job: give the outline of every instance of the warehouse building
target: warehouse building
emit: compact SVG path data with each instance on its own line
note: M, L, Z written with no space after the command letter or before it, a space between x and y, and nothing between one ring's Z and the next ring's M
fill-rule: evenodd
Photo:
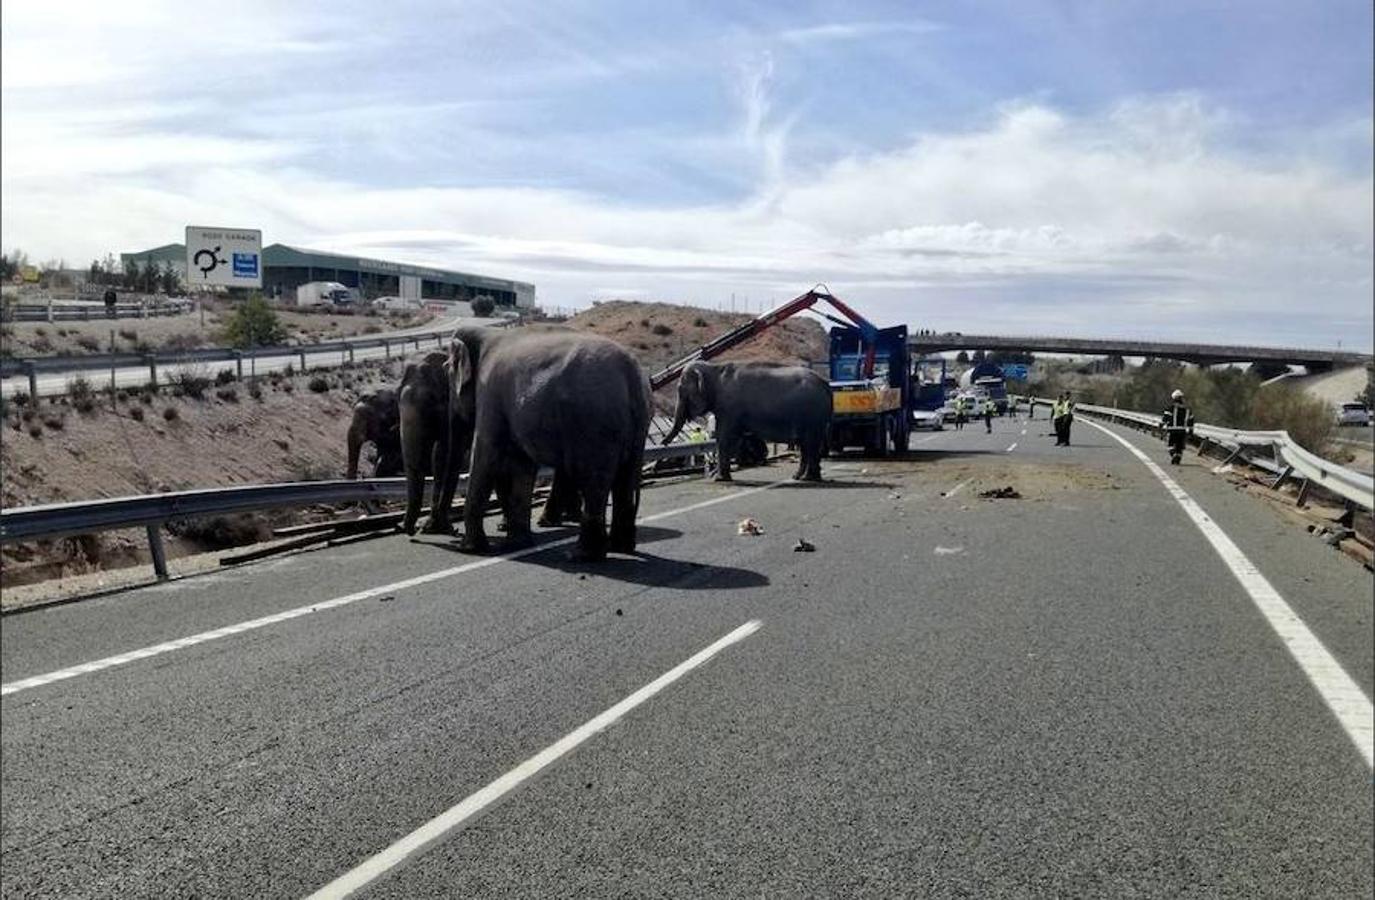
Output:
M365 298L396 296L416 301L435 300L468 301L478 296L490 296L499 308L530 309L536 304L534 284L461 272L299 248L278 243L265 246L262 251L263 293L269 296L293 297L298 286L313 282L336 282L347 287L359 289ZM185 245L176 243L140 252L120 254L122 263L172 263L184 277L186 269Z

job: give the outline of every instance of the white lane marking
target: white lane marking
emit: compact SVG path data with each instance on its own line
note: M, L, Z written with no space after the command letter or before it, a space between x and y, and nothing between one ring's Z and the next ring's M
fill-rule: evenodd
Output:
M1163 470L1143 452L1121 436L1091 420L1084 419L1088 423L1118 441L1147 466L1185 511L1229 568L1289 651L1358 749L1368 767L1375 766L1375 708L1357 684L1257 568L1196 502Z
M734 630L523 762L343 875L311 894L306 900L332 900L349 896L457 827L592 737L614 724L628 713L728 647L745 639L761 627L761 621L753 620Z
M1006 450L1005 452L1010 453L1018 446L1018 442L1013 442Z
M1024 437L1027 433L1027 429L1022 429L1020 433Z
M574 536L497 556L480 559L464 564L263 617L231 625L0 685L0 697L21 691L84 675L279 623L306 615L344 606L360 601L437 581L573 543L578 539ZM697 510L791 483L789 478L768 484L637 519L639 523L645 523Z
M970 478L957 484L957 485L942 495L944 497L948 498L953 496L972 481L972 478Z
M961 553L965 549L961 546L955 547L949 547L937 546L934 550L935 555L951 555Z

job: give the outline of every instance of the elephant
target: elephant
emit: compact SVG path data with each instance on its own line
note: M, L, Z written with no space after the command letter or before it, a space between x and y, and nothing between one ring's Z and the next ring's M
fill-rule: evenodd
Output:
M373 393L365 395L354 406L352 419L347 434L347 478L351 480L358 478L358 463L364 443L372 443L377 451L374 477L387 477L401 474L404 466L401 453L400 418L397 391L390 389L382 389Z
M565 329L496 333L489 329L464 327L457 329L449 349L450 395L461 408L473 404L472 455L466 494L464 529L460 550L484 553L488 548L481 514L492 491L497 490L507 521L507 546L512 549L531 545L530 502L536 472L541 465L555 469L555 483L546 512L555 515L572 510L562 502L573 495L581 501L579 538L571 557L575 561L603 560L608 552L634 552L640 476L650 417L650 392L648 380L633 357L621 346L605 338ZM609 541L605 522L608 497L613 505Z
M406 534L414 534L423 498L425 476L434 475L431 510L423 529L427 533L446 533L450 530L449 509L469 441L468 420L451 412L450 383L445 367L448 356L444 351L428 352L421 360L408 362L404 368L398 396L400 444L407 484L407 504L402 526Z
M718 446L717 481L731 481L730 460L735 454L743 435L750 434L761 440L797 443L801 458L793 479L821 481L820 459L825 447L833 403L828 382L807 367L767 362L741 362L711 363L698 360L686 367L680 379L674 423L663 444L671 443L688 419L715 414Z

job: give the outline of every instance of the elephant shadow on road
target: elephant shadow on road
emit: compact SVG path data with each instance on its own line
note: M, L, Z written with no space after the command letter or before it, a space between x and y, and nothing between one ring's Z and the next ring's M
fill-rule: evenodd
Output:
M592 575L648 587L666 587L684 590L728 590L768 586L770 579L759 573L741 568L673 559L637 550L634 554L611 554L604 561L593 563L575 562L568 559L569 545L562 540L576 536L576 529L567 528L543 532L557 544L521 556L517 562L574 575ZM637 529L637 543L640 547L678 537L683 533L675 529L641 525ZM428 546L467 556L458 550L456 542L417 541ZM501 553L502 549L498 540L495 552ZM483 558L473 554L472 559Z
M760 573L742 568L668 558L638 550L633 554L611 554L603 561L595 563L573 562L567 559L567 548L561 546L546 553L536 553L522 559L523 563L540 566L570 574L591 575L647 587L662 587L683 590L731 590L768 586L770 580ZM639 547L680 536L681 531L639 525L637 542Z
M801 491L837 489L891 489L895 486L889 482L833 477L823 472L823 479L819 481L786 481L778 485L777 490L797 490ZM769 486L778 482L771 481L734 478L730 484L740 488L752 488ZM836 473L841 476L847 473Z

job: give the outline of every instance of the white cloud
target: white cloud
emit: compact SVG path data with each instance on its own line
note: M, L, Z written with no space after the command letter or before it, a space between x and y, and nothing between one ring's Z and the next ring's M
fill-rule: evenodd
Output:
M177 134L153 116L131 134L115 128L119 115L55 124L38 116L7 117L1 171L4 238L36 255L79 259L177 240L185 223L204 220L262 227L265 239L532 279L546 303L567 306L618 293L713 302L734 292L785 299L821 279L881 320L896 319L951 327L1215 337L1214 331L1278 341L1292 321L1298 343L1371 334L1372 178L1299 154L1262 160L1228 147L1228 118L1188 96L1131 100L1099 115L1077 116L1037 103L995 109L982 129L922 135L906 146L814 167L763 165L756 192L733 203L677 207L627 204L612 198L532 186L464 188L417 185L382 187L323 176L303 166L301 135L278 141ZM766 60L741 76L741 139L764 154L782 153L786 130L775 135Z
M782 42L798 46L869 39L875 37L900 34L928 34L942 30L942 26L937 23L920 20L903 20L880 22L835 22L789 29L779 32L778 39Z

